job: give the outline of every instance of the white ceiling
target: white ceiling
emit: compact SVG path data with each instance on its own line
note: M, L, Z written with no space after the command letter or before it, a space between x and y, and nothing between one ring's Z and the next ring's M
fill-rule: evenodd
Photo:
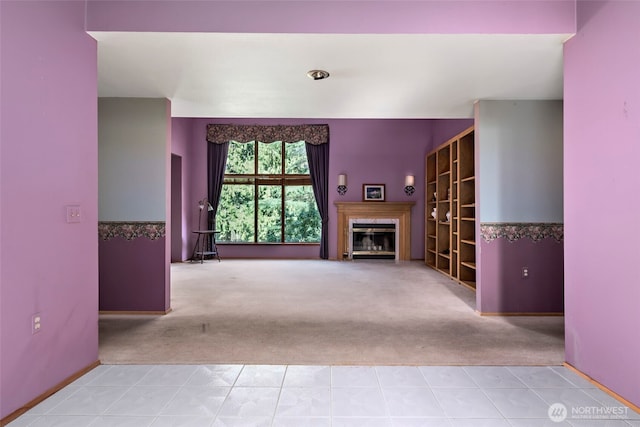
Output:
M100 97L165 97L171 99L173 117L329 118L473 118L473 101L480 99L562 99L562 44L571 35L395 35L174 33L90 32L98 42L98 84ZM305 74L311 69L325 69L332 75L326 80L314 81Z

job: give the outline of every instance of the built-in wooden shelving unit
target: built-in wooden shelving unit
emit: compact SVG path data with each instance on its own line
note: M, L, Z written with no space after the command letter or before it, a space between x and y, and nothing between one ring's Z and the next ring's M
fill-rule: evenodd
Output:
M476 275L475 257L476 253L475 223L476 219L474 149L474 128L471 127L443 144L426 156L425 193L425 264L460 282L475 289Z

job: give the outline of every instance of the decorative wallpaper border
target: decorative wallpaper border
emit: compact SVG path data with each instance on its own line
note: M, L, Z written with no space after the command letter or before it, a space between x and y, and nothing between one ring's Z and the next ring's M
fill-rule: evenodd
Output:
M109 222L105 221L98 223L98 229L99 239L106 241L116 237L120 237L128 240L132 240L138 238L146 238L150 240L157 240L166 236L166 222Z
M491 242L499 238L506 238L510 243L524 238L530 238L534 243L546 238L552 238L559 243L563 242L564 234L562 223L481 223L480 228L480 232L482 239L486 242Z

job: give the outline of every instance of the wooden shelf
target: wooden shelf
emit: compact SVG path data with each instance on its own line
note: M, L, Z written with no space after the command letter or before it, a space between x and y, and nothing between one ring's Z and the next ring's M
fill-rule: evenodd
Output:
M425 180L429 185L424 194L425 206L425 264L466 286L475 290L476 270L475 266L476 244L474 239L476 222L475 177L475 165L474 128L470 127L447 141L425 156ZM443 221L445 211L450 211L450 221ZM437 207L438 218L434 220L430 213ZM450 253L442 254L442 248L449 247ZM438 198L446 197L448 198L432 201L435 192Z
M463 281L459 282L466 286L472 289L472 290L476 290L476 282L474 281Z

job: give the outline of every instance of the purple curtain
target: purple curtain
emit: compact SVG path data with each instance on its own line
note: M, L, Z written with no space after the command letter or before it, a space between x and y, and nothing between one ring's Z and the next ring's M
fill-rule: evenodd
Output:
M315 145L307 143L305 144L311 179L314 194L321 220L320 258L324 259L328 259L328 222L329 218L328 195L329 148L328 140L327 142L319 145Z
M213 210L208 213L208 221L209 229L215 230L215 218L219 204L223 184L228 152L229 142L224 143L208 143L208 167L207 171L208 181L208 198L212 206Z

